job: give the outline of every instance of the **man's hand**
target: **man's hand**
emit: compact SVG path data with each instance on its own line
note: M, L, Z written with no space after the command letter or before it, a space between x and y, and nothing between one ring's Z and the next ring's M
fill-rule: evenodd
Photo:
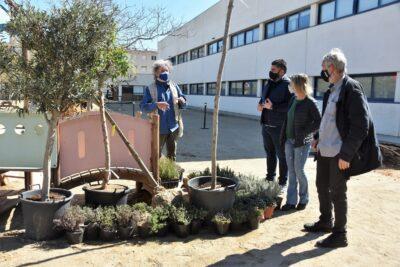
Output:
M267 98L266 103L265 101L264 107L270 110L272 110L272 107L273 105L269 98Z
M186 102L186 100L182 97L180 97L176 99L176 104L180 104L178 103L185 104Z
M311 143L311 146L314 151L317 151L317 149L319 141L315 139L313 139Z
M163 111L165 111L169 109L169 104L166 102L157 102L156 105L157 103L157 108Z
M341 159L339 159L338 164L340 170L345 170L349 168L350 167L350 163L345 161Z
M260 112L262 112L263 108L263 105L259 104L258 103L257 110Z

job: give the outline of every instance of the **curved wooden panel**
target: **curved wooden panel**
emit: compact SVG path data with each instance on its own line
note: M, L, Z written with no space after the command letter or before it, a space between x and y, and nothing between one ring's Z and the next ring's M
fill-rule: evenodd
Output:
M93 169L104 168L105 164L105 158L100 116L100 112L89 112L78 117L60 122L59 127L59 177L62 178ZM116 113L112 113L111 115L132 143L147 167L151 170L151 153L152 125L151 121ZM111 126L107 121L110 136L111 158L111 164L113 167L120 166L132 168L138 168L139 166L132 157L119 136L113 132Z

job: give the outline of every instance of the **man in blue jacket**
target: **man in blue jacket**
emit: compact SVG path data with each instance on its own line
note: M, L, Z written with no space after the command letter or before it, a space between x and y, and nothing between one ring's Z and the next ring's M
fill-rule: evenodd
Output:
M169 61L163 60L157 60L153 66L154 82L145 89L144 96L140 105L141 111L148 113L158 111L160 118L160 140L159 144L160 152L160 157L163 148L166 144L167 153L167 157L175 161L176 159L176 155L177 139L183 135L183 125L181 113L181 110L186 107L186 98L176 83L170 80L170 73L172 69L172 65Z
M279 159L279 177L278 181L283 189L287 183L287 166L283 148L280 142L280 134L288 109L289 102L292 96L289 90L290 80L286 75L287 69L287 63L282 59L277 59L272 62L269 74L269 78L262 91L262 95L258 105L258 109L261 113L261 120L263 141L264 147L267 157L267 172L266 179L270 181L274 180L276 176L277 158Z

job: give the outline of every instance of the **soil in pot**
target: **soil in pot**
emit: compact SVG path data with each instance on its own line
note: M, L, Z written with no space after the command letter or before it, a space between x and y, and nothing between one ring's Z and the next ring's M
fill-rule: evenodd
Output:
M100 229L98 224L96 223L89 223L85 228L85 232L84 236L85 240L97 240L99 237L99 233Z
M138 230L138 236L141 238L146 238L150 236L151 230L149 227L143 227L139 226L137 230Z
M66 197L65 195L55 192L50 192L49 196L49 201L63 201ZM41 200L41 196L43 196L39 193L37 194L35 194L25 199L29 200L36 201L40 202Z
M200 220L193 220L190 225L190 233L193 234L198 234L200 232L202 225L202 221Z
M118 227L118 235L121 240L126 240L131 238L133 234L133 227Z
M115 240L116 236L116 232L117 231L113 230L100 229L100 239L104 241L111 241Z
M69 244L78 244L83 242L84 231L82 230L78 230L80 231L70 232L66 232L65 235L66 239Z
M185 238L189 236L190 228L190 223L189 225L179 224L174 224L174 230L177 236L181 238Z
M249 227L251 230L255 230L259 228L260 222L260 218L250 218L249 221Z
M169 189L176 188L178 185L180 180L178 179L174 180L169 180L161 181L161 184L164 188Z
M264 217L265 219L269 219L272 218L275 208L275 206L267 206L264 210Z
M228 233L230 225L230 223L219 223L215 224L216 226L216 230L219 235L226 235Z

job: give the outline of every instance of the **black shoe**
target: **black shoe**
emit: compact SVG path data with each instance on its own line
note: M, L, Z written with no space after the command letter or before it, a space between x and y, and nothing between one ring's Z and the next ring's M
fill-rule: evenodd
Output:
M332 233L332 234L328 236L328 237L322 240L317 242L316 245L317 247L326 248L332 248L347 247L348 245L347 237L346 233Z
M289 204L285 204L285 205L281 207L282 212L283 211L287 211L294 210L296 209L296 206L294 205Z
M307 232L323 232L328 233L332 231L332 225L322 223L322 222L319 221L315 223L309 223L304 225L304 230Z
M306 208L307 204L301 204L301 203L297 205L296 209L300 211L300 210L304 210Z

